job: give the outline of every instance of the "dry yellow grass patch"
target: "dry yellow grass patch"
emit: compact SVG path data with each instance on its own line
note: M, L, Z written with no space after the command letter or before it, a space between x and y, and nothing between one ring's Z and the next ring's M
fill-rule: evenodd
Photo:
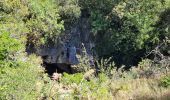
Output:
M125 80L120 80L113 82L112 81L111 87L112 93L114 100L170 100L170 89L166 89L159 86L159 83L157 79L148 79L144 78L142 79Z

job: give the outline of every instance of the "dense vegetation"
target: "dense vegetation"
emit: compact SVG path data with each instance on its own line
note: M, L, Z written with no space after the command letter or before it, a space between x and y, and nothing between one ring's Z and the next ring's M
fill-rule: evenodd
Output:
M170 85L170 74L169 70L170 64L170 47L169 49L170 41L170 0L1 0L0 3L0 100L34 100L38 99L42 100L57 99L85 99L89 100L94 99L105 100L109 99L122 100L148 100L168 100L170 97L170 93L169 89ZM94 69L90 69L88 62L86 58L81 58L81 63L77 66L81 68L81 72L76 74L71 75L64 73L57 81L51 80L44 71L41 58L33 54L29 55L25 52L27 47L33 47L33 49L41 45L50 45L56 43L61 35L65 35L64 30L75 24L84 14L88 18L91 29L91 34L94 38L96 46L94 48L99 59L96 62L98 66L97 73L95 73ZM128 66L131 66L127 71L123 68ZM121 67L118 70L117 67Z

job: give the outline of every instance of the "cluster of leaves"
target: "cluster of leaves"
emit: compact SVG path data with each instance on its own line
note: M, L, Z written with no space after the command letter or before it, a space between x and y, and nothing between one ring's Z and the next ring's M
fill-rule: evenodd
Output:
M73 83L80 84L81 83L83 78L83 74L81 73L77 73L73 75L70 75L66 73L64 73L64 78L63 76L62 81L63 83L68 85L69 84Z
M29 3L30 14L28 15L31 17L27 22L27 27L29 28L30 32L29 36L31 34L38 39L45 38L41 40L49 41L55 41L57 37L61 32L64 28L63 23L64 23L61 19L59 15L58 7L56 3L56 1L52 0L47 0L43 1L39 0L37 1L31 0ZM33 42L36 43L36 42L37 41ZM40 41L42 42L44 41ZM37 36L39 37L36 37Z
M39 99L45 97L43 96L47 96L47 93L49 88L49 84L45 84L44 81L48 81L50 80L44 72L44 71L40 65L41 64L41 60L35 56L30 56L25 58L28 60L25 62L22 61L22 59L18 59L17 62L16 60L17 66L7 66L2 68L1 66L0 71L0 99L3 100L23 99L26 100L31 99L35 100L39 98ZM8 63L7 61L6 63Z
M79 18L81 13L80 9L81 9L78 3L78 0L58 0L59 9L59 13L62 19L66 24L65 25L73 23L75 23L75 21Z
M98 78L94 78L94 76L90 81L86 81L84 78L82 73L78 73L73 75L64 74L64 77L63 75L61 83L71 87L72 89L73 87L73 90L71 94L72 95L69 95L65 96L71 99L72 98L77 99L84 98L84 99L88 97L90 98L101 99L111 98L111 95L109 93L109 85L108 87L109 82L106 82L110 79L104 74L100 74ZM98 95L99 94L101 95Z
M41 59L36 56L30 55L32 56L27 57L24 53L24 45L18 40L13 37L12 36L12 35L7 32L1 32L0 35L0 80L0 99L3 100L22 99L34 99L41 98L40 94L42 94L43 97L47 93L42 90L47 88L44 88L49 86L44 84L45 79L49 81L49 78L46 77L48 76L44 74L44 70L42 69L41 64L42 63Z
M76 0L49 0L36 0L38 1L30 0L25 1L21 0L12 0L14 1L8 0L2 0L0 3L0 27L1 29L13 34L15 37L36 45L38 45L50 42L55 42L58 37L62 32L64 29L64 21L74 19L72 18L77 18L80 14L80 9L77 5ZM68 17L66 18L62 17L64 16ZM61 9L63 8L68 8L66 9Z
M169 34L169 20L166 18L160 18L161 14L166 12L167 13L162 16L168 16L169 2L168 0L156 0L158 1L152 0L148 1L144 0L110 0L87 0L83 1L80 1L80 5L81 5L83 9L87 9L89 11L92 29L92 33L94 33L96 40L96 51L98 52L99 56L113 56L113 53L119 53L114 56L116 60L119 60L119 62L127 65L132 64L135 62L136 58L140 58L145 52L146 54L146 50L152 50L151 46L153 46L160 42L162 38L160 40L160 34L164 36ZM159 21L160 22L162 23L158 25ZM164 20L162 21L159 20Z
M166 88L170 86L170 77L166 76L167 77L163 77L161 81L161 85L164 87L166 87Z
M16 56L19 52L23 51L25 49L23 49L24 47L21 43L21 42L13 38L11 38L10 34L6 32L2 32L1 34L0 32L0 41L1 39L0 44L0 67L6 66L10 66L14 64L15 64Z

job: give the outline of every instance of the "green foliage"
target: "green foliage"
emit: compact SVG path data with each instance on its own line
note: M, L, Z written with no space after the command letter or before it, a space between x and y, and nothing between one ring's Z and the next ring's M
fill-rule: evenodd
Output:
M99 61L97 61L98 69L100 72L100 73L104 73L109 76L110 76L112 72L110 71L113 71L116 66L115 65L113 61L110 60L113 58L108 58L110 59L102 59Z
M57 0L59 7L59 13L61 17L64 21L66 23L68 24L65 24L65 25L69 24L70 23L76 23L73 21L75 21L79 18L81 13L80 9L81 9L78 3L78 0Z
M105 99L111 97L109 93L108 84L109 84L108 79L108 77L107 76L103 74L99 75L101 77L97 78L93 78L92 80L88 81L87 81L83 78L83 74L79 73L77 74L72 75L64 74L64 76L62 78L61 84L68 85L72 87L73 88L73 92L69 95L70 94L67 94L69 98L75 98L80 99L82 97L86 98L87 97L98 99L100 100L101 99ZM99 95L100 93L100 97Z
M70 75L66 73L64 73L64 77L62 78L62 82L65 84L70 84L74 83L79 84L83 81L83 74L81 73L77 73L73 75Z
M170 77L166 76L161 79L161 84L160 85L167 88L168 87L170 86Z
M90 20L92 28L92 33L95 35L96 39L96 52L97 50L99 56L109 56L113 54L114 53L119 53L113 57L116 58L114 59L119 60L119 62L127 65L135 63L136 57L133 56L135 55L140 57L136 59L140 59L141 55L145 54L145 50L149 50L152 49L149 44L155 44L159 42L160 40L159 35L165 33L162 33L161 29L156 26L157 22L159 22L160 16L169 6L169 1L167 0L156 0L158 1L152 0L149 1L145 0L103 0L87 0L83 1L79 1L83 9L87 9L89 11L90 15ZM162 30L169 29L166 27L160 27L164 29ZM120 57L117 55L120 55L124 57ZM122 62L120 62L121 59Z
M76 72L83 72L84 73L90 70L91 69L93 68L91 67L89 61L89 57L86 56L88 55L80 56L82 55L77 55L78 59L80 63L76 65L72 66L72 67L75 71Z
M27 62L23 62L19 60L18 59L16 63L18 64L17 67L11 66L10 68L9 66L2 68L0 68L0 99L2 100L6 100L19 99L28 100L30 99L35 100L38 98L40 98L40 94L42 94L46 92L42 90L45 85L44 83L46 75L44 74L44 70L42 69L40 65L41 61L35 56L29 56L31 57L27 58Z
M0 60L1 64L3 60L4 61L12 60L16 57L15 56L17 53L18 52L22 50L23 46L20 41L19 41L16 39L11 37L9 33L5 32L1 33L0 34L0 41L1 39L0 44Z
M136 45L140 48L142 48L143 47L145 42L147 41L145 40L151 39L155 39L159 37L152 37L152 34L156 34L157 33L152 33L152 32L155 27L153 27L159 19L159 15L166 9L165 4L168 2L164 2L161 0L156 0L158 1L152 0L148 1L144 0L140 1L130 0L126 3L126 5L123 12L124 13L124 17L125 15L132 24L133 22L133 25L135 25L139 32L139 34L136 39L136 43L139 45ZM151 42L154 41L153 42L156 40L150 40Z
M26 41L26 33L29 31L25 24L25 22L23 21L27 15L29 15L28 7L26 5L27 2L22 2L19 0L12 0L14 1L8 0L1 0L0 5L0 17L1 15L0 20L0 31L3 31L8 32L14 37L21 40L22 42Z
M152 0L148 1L144 0L140 1L130 0L82 0L30 0L26 1L18 0L2 0L0 3L0 25L1 31L6 31L10 33L17 38L22 40L25 43L37 45L56 43L58 38L64 30L64 28L67 28L72 25L76 24L81 15L81 11L85 10L85 13L89 13L89 21L91 25L91 31L95 36L96 46L96 50L99 56L110 56L115 52L124 57L114 56L116 60L121 60L120 64L121 63L128 65L134 62L135 57L134 55L138 56L138 59L140 59L147 49L149 50L153 48L148 44L152 45L157 43L161 40L159 36L169 36L169 22L168 18L169 6L169 0L158 0L156 1Z
M34 34L36 38L41 40L41 37L45 40L43 41L56 41L57 36L59 35L64 28L63 23L65 22L61 21L59 13L58 8L57 2L54 0L44 0L46 1L38 0L39 1L30 0L28 4L29 4L28 8L30 12L30 19L27 20L27 24L26 24L30 32L31 35L32 33L34 37ZM40 36L40 37L36 37L36 36Z
M66 19L71 19L75 17L77 18L80 14L79 9L73 0L63 5L59 5L59 1L61 4L61 0L57 1L53 0L37 0L39 1L31 0L26 1L18 0L1 0L0 3L0 81L0 99L22 99L26 100L33 99L37 99L37 98L41 99L50 95L49 88L50 87L48 83L50 78L44 79L45 74L43 69L42 71L40 64L43 62L35 62L40 59L37 57L27 57L24 53L25 47L24 47L26 43L35 45L39 45L50 42L54 43L60 34L64 29L64 21L60 17L63 11L67 15L72 16ZM62 7L66 7L67 5L67 9L63 10ZM73 12L70 12L71 8Z
M22 100L52 99L60 97L63 99L66 95L74 99L95 99L100 100L106 99L110 100L120 92L125 91L129 92L129 88L135 88L133 91L139 90L134 86L140 87L151 86L144 80L141 81L137 78L156 78L167 72L169 67L169 58L162 60L157 64L150 60L146 59L142 60L138 65L137 68L130 68L129 71L124 71L124 66L119 69L114 68L115 66L112 60L118 60L118 62L129 65L133 63L132 59L141 58L141 55L145 53L147 49L151 49L153 45L163 41L161 37L166 38L166 42L168 41L170 30L169 10L170 0L100 0L1 0L0 3L0 100L12 100L14 99L19 100L24 99ZM88 56L78 57L81 62L77 67L81 73L77 73L72 75L64 73L59 82L51 81L44 72L44 69L41 68L42 61L37 57L32 55L28 57L24 52L26 42L35 46L39 46L43 44L49 44L56 43L57 39L63 32L65 28L69 28L68 26L75 25L79 19L81 14L81 11L89 14L89 21L91 27L91 31L95 38L96 46L96 50L101 58L105 55L112 56L114 57L108 60L104 59L100 59L97 63L99 72L97 77L92 77L87 82L84 73L91 69ZM161 86L166 87L170 87L170 77L166 76L161 79ZM168 42L164 48L168 51ZM66 90L71 88L71 93ZM129 83L128 84L129 80L133 82ZM67 89L63 86L69 87ZM141 53L140 50L144 50ZM141 86L144 82L145 84Z
M78 5L77 0L28 0L29 1L16 0L10 1L12 0L2 0L0 3L0 26L1 30L4 30L15 35L15 37L17 37L31 44L38 45L44 44L50 42L56 42L57 39L64 29L64 21L67 22L71 22L80 17L80 8Z
M0 82L0 99L3 100L22 99L26 100L31 99L37 100L35 99L40 98L40 94L44 94L42 96L46 93L42 91L44 86L45 86L44 83L45 78L43 78L48 76L44 74L44 70L42 68L40 64L42 63L40 59L41 58L39 58L35 56L31 56L27 57L24 53L24 46L20 40L16 39L10 34L7 32L1 32L0 37ZM38 87L37 85L38 83Z

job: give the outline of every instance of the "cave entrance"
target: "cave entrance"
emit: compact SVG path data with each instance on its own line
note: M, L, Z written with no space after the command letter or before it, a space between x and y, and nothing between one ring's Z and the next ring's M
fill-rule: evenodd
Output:
M62 63L49 63L43 62L43 65L45 69L45 72L48 73L49 77L50 76L54 75L52 74L56 72L58 73L62 73L66 72L67 73L72 74L72 72L71 65Z

